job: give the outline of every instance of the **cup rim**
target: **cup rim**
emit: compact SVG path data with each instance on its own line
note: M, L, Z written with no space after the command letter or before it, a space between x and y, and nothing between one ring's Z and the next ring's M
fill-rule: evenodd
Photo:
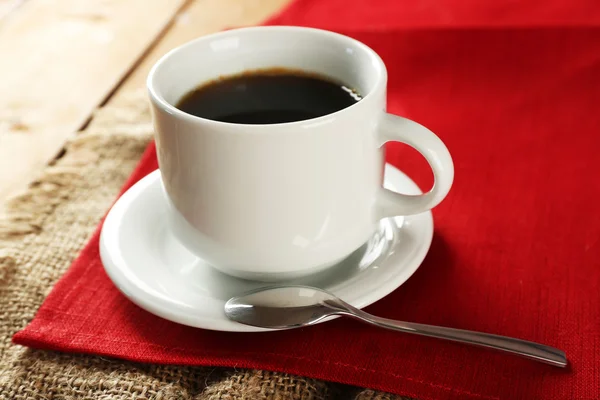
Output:
M243 127L245 129L264 129L268 127L295 127L309 124L310 125L324 123L354 110L371 102L378 86L387 81L387 71L384 63L380 56L371 48L362 42L348 36L331 31L315 28L282 25L280 26L259 26L231 29L200 37L187 42L171 50L165 54L154 64L149 73L146 82L147 89L152 102L166 112L174 117L180 118L190 122L202 123L231 128ZM257 30L272 31L284 31L303 32L323 35L346 41L363 50L368 54L375 68L379 70L379 77L374 86L361 100L341 110L322 116L305 120L271 124L243 124L218 121L190 114L181 110L166 100L159 92L155 80L157 72L167 60L177 53L195 45L199 42L216 39L220 36L225 36L232 33L240 33Z

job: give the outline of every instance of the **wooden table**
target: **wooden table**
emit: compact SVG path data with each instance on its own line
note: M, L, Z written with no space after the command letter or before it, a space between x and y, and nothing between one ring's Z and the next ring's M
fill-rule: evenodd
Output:
M60 156L65 140L83 130L93 116L94 110L117 99L124 91L143 86L149 69L158 58L171 49L194 38L230 27L258 24L285 6L290 0L6 0L0 0L0 212L6 199L24 189L48 163Z

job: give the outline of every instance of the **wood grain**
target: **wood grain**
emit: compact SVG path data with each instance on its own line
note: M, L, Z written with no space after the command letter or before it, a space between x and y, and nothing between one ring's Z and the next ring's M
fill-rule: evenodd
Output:
M275 15L291 2L291 0L196 0L183 9L177 16L173 24L161 39L146 56L140 64L117 91L114 96L109 102L118 100L122 93L144 86L147 75L153 64L163 55L175 47L200 36L220 31L224 29L258 24Z
M0 201L24 187L46 163L54 157L64 144L66 138L78 130L88 119L93 111L112 91L170 22L184 4L184 0L44 0L28 0L1 21L0 33ZM16 6L17 2L5 2L6 9Z

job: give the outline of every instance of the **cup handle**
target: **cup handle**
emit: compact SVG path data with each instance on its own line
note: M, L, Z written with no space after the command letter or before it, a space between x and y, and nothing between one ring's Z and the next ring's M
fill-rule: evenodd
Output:
M424 156L432 169L434 176L434 185L430 191L421 195L408 195L394 192L382 187L376 202L381 218L387 217L416 214L430 210L441 202L450 190L454 176L454 167L452 159L446 146L432 131L413 121L392 114L384 113L379 121L378 130L379 145L383 146L386 142L395 141L402 142L414 148Z

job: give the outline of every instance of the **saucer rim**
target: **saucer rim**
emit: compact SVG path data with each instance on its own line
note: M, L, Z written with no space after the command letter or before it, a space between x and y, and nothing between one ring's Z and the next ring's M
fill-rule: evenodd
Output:
M134 200L143 195L154 184L161 183L162 178L158 169L138 181L131 187L117 200L109 211L102 226L100 237L100 257L105 271L117 289L136 305L147 311L164 319L181 324L197 328L227 332L266 332L275 330L249 326L228 320L223 311L223 320L216 320L212 318L201 318L200 314L191 318L189 314L169 307L165 302L148 295L148 291L139 286L140 279L128 277L128 262L117 252L112 252L108 249L114 247L117 241L110 233L119 230L120 222ZM357 308L362 309L384 298L403 284L412 276L421 265L429 250L433 239L433 218L431 210L417 215L404 217L403 225L410 224L411 219L416 218L422 219L419 223L424 231L419 239L419 249L411 258L413 262L403 272L386 281L376 290L353 299L344 299ZM414 181L401 171L390 164L385 164L386 179L394 179L393 175L404 180L406 186L412 186L411 190L417 193L422 193ZM333 317L324 320L319 323L338 318ZM396 261L389 261L395 264L400 264Z

